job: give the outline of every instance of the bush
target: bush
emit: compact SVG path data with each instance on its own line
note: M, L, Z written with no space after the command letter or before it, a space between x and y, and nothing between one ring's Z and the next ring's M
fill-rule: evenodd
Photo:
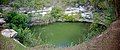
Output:
M26 46L35 46L37 42L36 41L33 37L33 35L30 29L29 28L25 28L25 29L20 28L15 30L19 33L18 34L16 38L22 43Z
M4 4L5 5L9 3L9 0L0 0L0 4Z
M51 14L50 12L51 16L57 19L63 15L63 12L61 8L59 7L54 7L51 12Z
M11 13L8 13L6 17L5 18L5 19L7 23L9 28L16 30L18 33L18 35L14 38L16 38L22 43L26 46L33 46L37 43L35 39L31 37L33 36L33 35L31 31L27 26L28 22L29 22L28 17L27 15L14 12L9 12Z
M17 3L11 3L13 4L9 5L15 9L20 8L20 5Z
M3 11L1 7L0 9L0 13L4 12Z
M92 23L90 26L90 30L89 30L85 40L87 41L91 39L93 37L100 34L105 30L106 30L106 26L96 23Z
M65 15L62 17L68 21L75 21L75 17L73 15L67 16L69 15Z
M11 24L15 24L14 25L20 28L23 27L21 28L26 28L27 26L28 21L29 22L28 16L26 15L14 12L10 12L10 14L9 12L5 18L6 22L9 23L10 23L10 25L11 26L13 26ZM9 27L11 28L12 28L12 27Z

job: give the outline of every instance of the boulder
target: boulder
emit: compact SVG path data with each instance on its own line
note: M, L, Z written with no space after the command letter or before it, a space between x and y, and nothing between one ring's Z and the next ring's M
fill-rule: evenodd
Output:
M11 29L5 29L1 31L1 34L6 37L13 38L17 35L17 32L15 30Z
M4 18L0 18L0 25L4 24L5 23Z

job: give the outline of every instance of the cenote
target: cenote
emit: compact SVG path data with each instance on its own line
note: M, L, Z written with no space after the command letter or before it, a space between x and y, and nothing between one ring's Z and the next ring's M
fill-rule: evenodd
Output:
M32 26L31 29L35 34L34 33L35 38L41 40L39 41L41 45L47 44L51 44L56 46L57 47L65 47L72 46L76 44L78 44L84 41L85 38L87 34L86 32L88 31L90 24L91 23L87 23L75 22L55 22L57 23L47 24L49 25L39 26L40 25L36 26Z

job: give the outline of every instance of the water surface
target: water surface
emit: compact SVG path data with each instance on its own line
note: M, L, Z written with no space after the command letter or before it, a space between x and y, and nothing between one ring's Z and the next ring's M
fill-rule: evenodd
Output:
M35 38L40 40L40 44L42 45L43 44L51 44L59 47L63 47L72 46L76 44L78 44L84 41L85 38L87 34L86 32L88 31L90 24L91 23L83 23L77 22L73 23L71 22L67 22L59 23L61 22L57 22L55 23L43 26L35 26L31 27L32 31L36 33L34 34Z

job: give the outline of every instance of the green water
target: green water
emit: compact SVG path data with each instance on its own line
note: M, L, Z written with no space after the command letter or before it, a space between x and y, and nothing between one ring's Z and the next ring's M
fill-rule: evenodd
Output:
M55 23L44 26L32 26L31 28L33 32L35 32L34 36L36 37L34 38L41 40L39 41L41 45L46 44L51 44L57 46L61 46L59 47L63 46L62 47L72 46L76 44L78 44L84 41L85 38L87 34L86 32L88 31L90 24L91 23L79 23L81 22L73 23L66 22L62 23L57 22Z

